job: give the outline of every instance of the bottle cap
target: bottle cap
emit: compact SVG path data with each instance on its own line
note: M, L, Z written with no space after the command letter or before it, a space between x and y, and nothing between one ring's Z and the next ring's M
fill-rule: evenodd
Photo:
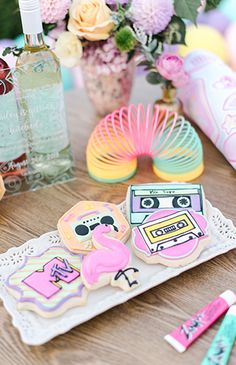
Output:
M236 303L236 296L234 292L230 290L226 290L225 292L220 295L220 297L224 299L228 304L230 306Z
M31 34L37 34L42 33L43 29L42 27L42 23L40 11L40 5L39 0L19 0L19 5L20 11L23 30L24 34L30 35Z

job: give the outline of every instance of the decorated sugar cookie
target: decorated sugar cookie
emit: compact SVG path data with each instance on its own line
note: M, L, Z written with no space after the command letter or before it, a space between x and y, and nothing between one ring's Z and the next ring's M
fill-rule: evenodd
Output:
M85 254L93 249L92 234L94 230L98 225L103 224L111 225L114 229L113 233L116 238L125 243L130 234L130 227L124 216L116 205L108 203L89 201L81 201L60 218L58 225L59 232L64 243L70 251L83 253Z
M203 188L200 184L189 184L185 183L173 184L171 183L161 184L155 183L157 184L147 184L131 185L128 190L126 202L127 210L127 214L129 221L132 226L136 226L143 223L146 218L156 211L171 209L180 210L191 209L203 215L205 212L205 198Z
M82 255L77 255L70 253L67 249L57 246L49 249L39 256L31 257L27 257L23 266L9 277L7 283L7 288L17 300L17 308L20 310L30 310L35 312L44 317L49 318L58 316L62 314L68 309L77 306L85 304L87 296L87 290L84 285L81 278L81 267Z
M85 256L82 265L81 274L82 272L82 279L88 289L92 290L97 289L103 286L110 285L118 287L126 291L128 291L134 288L139 284L137 280L138 269L130 267L131 255L128 247L119 240L109 235L113 232L113 227L110 225L105 225L101 224L95 228L92 234L93 243L96 249Z
M148 263L153 264L160 263L167 266L175 267L185 265L195 260L200 254L209 241L208 224L206 218L198 213L188 210L179 211L177 210L163 210L152 214L145 220L143 224L133 229L132 238L132 245L136 255Z

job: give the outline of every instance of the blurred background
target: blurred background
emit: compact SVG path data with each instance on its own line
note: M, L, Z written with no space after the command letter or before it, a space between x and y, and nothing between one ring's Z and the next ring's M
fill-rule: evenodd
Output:
M178 51L183 57L194 48L204 48L216 54L235 70L236 70L236 0L222 0L218 8L207 13L203 13L199 15L197 27L191 24L189 24L186 41L187 41L187 47L181 46ZM0 54L2 54L3 49L8 46L13 46L17 45L19 47L23 46L23 38L17 0L0 0ZM75 88L79 88L83 86L83 84L79 68L71 69L62 68L63 80L65 90L69 90ZM12 66L14 66L14 58L8 55L7 62ZM50 46L52 41L51 41L49 37L46 37L46 41Z

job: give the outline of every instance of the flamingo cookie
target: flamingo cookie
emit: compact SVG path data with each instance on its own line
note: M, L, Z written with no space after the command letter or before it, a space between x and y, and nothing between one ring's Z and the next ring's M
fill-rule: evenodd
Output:
M128 291L134 288L139 284L136 278L138 274L138 269L129 266L131 259L131 255L129 249L119 240L108 235L112 233L113 229L112 225L101 224L94 229L92 237L93 243L96 249L88 254L84 259L82 263L81 272L82 280L87 289L94 290L110 284L111 286L118 287L126 291Z

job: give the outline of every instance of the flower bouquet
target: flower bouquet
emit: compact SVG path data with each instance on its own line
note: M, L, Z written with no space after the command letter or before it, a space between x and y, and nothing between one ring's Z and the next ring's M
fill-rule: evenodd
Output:
M134 59L147 70L147 81L153 84L162 84L166 90L170 90L181 85L187 81L188 76L183 70L183 62L181 58L174 54L166 52L168 46L176 44L185 44L186 21L196 22L198 13L203 9L209 10L217 6L220 0L87 0L40 0L42 17L46 31L56 41L55 50L63 65L71 67L81 64L83 69L85 82L90 98L93 102L99 114L105 114L114 109L128 103L131 90L134 72Z

